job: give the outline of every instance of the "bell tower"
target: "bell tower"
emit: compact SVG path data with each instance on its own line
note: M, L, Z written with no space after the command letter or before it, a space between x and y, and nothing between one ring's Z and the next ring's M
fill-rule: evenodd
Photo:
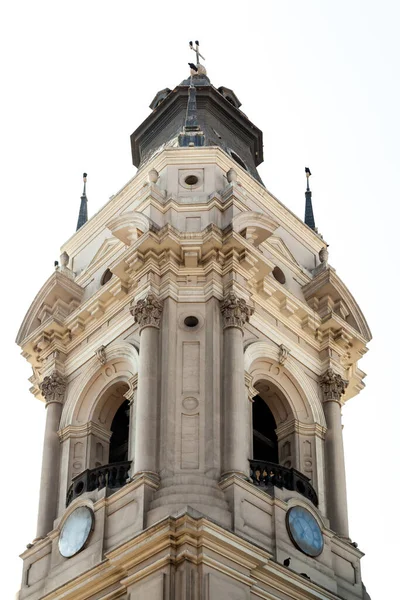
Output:
M33 370L31 391L44 405L46 416L37 533L24 554L20 600L119 600L189 600L318 598L355 600L369 597L361 581L360 560L363 554L351 540L348 523L341 411L346 402L362 391L364 374L357 365L372 335L357 303L328 261L327 244L316 230L307 168L306 215L304 223L267 191L256 170L263 159L262 133L240 109L240 100L230 88L212 86L195 42L196 64L190 63L190 76L173 89L159 91L150 105L151 113L131 136L132 159L138 174L91 219L87 217L86 173L77 231L61 248L60 262L37 294L19 330L17 341Z

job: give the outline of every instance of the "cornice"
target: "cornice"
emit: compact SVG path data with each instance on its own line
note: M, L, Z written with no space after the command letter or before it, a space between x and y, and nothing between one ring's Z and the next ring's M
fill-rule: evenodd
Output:
M327 244L256 180L238 165L221 149L217 147L205 147L196 149L176 148L168 148L163 151L142 169L114 196L80 229L62 246L61 251L66 251L72 258L94 238L106 225L111 218L125 209L127 205L135 201L135 197L147 183L147 172L154 168L159 172L169 164L191 164L195 163L208 164L216 164L226 172L233 166L240 172L240 180L242 193L246 194L250 193L254 201L258 204L261 211L268 212L290 231L301 243L306 245L311 252L317 252Z
M109 442L112 432L106 429L97 423L90 421L82 425L69 425L64 428L58 432L58 434L61 443L71 438L77 438L86 437L91 434L95 435L104 441Z

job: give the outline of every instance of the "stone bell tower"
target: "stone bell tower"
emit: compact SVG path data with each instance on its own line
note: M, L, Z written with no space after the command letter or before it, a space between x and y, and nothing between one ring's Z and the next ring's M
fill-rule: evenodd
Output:
M138 174L92 218L87 220L86 174L77 231L62 247L60 263L35 297L16 339L33 370L31 393L45 404L46 419L37 534L24 553L20 600L146 599L163 600L254 600L258 598L367 599L361 579L360 560L363 555L349 535L341 415L343 405L362 390L364 374L357 366L372 335L354 298L328 262L327 245L315 229L307 169L306 218L305 224L266 190L256 170L263 159L262 133L240 109L240 101L231 89L212 86L195 45L197 60L189 77L172 90L161 90L150 105L151 113L131 136L133 162Z

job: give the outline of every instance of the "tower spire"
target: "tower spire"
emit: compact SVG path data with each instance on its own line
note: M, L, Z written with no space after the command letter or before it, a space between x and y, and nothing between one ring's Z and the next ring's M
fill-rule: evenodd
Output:
M81 201L79 214L78 219L76 230L77 230L85 224L88 220L88 216L87 203L88 201L86 195L86 191L87 173L83 173L83 192L81 197Z
M185 122L183 130L179 136L179 146L203 146L205 142L204 134L200 129L198 122L197 108L196 93L196 89L193 81L193 77L205 74L205 69L199 62L199 55L204 59L198 50L199 42L195 41L195 49L192 42L190 42L190 48L196 52L197 66L192 63L188 63L190 68L190 84L188 90L188 101Z
M309 177L312 175L310 170L307 166L305 169L307 184L305 195L306 202L305 205L305 215L304 220L305 224L309 226L312 230L316 231L315 223L312 204L312 193L309 186Z

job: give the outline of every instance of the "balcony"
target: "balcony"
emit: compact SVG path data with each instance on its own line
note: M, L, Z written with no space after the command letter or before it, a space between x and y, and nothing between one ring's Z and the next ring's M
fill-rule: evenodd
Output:
M318 497L308 478L305 475L293 468L287 468L275 463L258 460L250 460L250 476L253 484L259 487L263 490L268 491L274 486L285 489L298 492L313 503L318 508Z
M127 482L131 461L126 461L122 462L117 462L86 470L73 478L67 493L66 507L75 499L84 493L107 487L111 489L117 489L123 487Z

